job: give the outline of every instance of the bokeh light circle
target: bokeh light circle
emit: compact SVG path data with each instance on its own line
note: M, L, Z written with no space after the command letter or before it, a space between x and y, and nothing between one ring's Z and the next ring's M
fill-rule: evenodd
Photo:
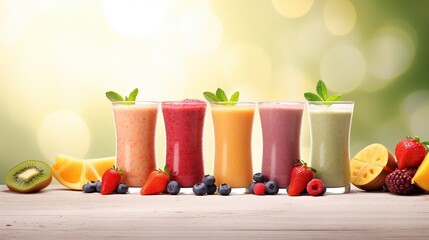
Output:
M374 76L382 80L392 80L399 76L408 70L414 60L415 50L415 45L409 34L404 30L398 27L388 26L380 29L375 33L369 44L368 55L368 71Z
M231 49L227 54L224 61L224 72L226 80L230 82L233 82L237 85L243 85L252 84L252 86L257 88L261 86L265 87L271 76L272 67L270 58L266 51L260 47L256 45L248 43L244 43L246 44L241 44Z
M320 20L315 19L303 24L298 31L297 35L299 51L310 59L319 59L328 47L332 36L326 29L324 25L324 22Z
M409 128L411 132L409 133L413 136L420 136L423 141L426 141L429 137L429 126L428 122L429 112L429 101L428 101L421 103L421 105L415 109L411 115L409 117Z
M324 56L321 63L320 70L321 77L332 91L342 93L350 92L359 87L366 74L366 61L360 50L353 46L345 44L340 44L330 49Z
M194 52L201 53L205 53L210 52L214 50L218 47L222 40L223 34L223 27L221 22L219 18L210 11L196 11L186 15L182 20L180 24L180 36L182 41L188 49Z
M297 18L302 16L306 14L311 8L313 4L313 0L271 0L272 4L275 10L280 14L288 18Z
M404 119L408 119L417 109L419 107L425 103L429 103L429 90L419 90L413 92L407 96L404 100L401 105L401 114L403 118Z
M89 128L85 122L80 116L73 112L64 110L58 110L60 111L52 112L44 117L38 129L37 138L39 147L46 159L53 159L59 153L61 153L83 158L88 152L91 140Z
M135 0L123 0L119 1L113 0L104 0L102 1L104 13L108 23L119 33L129 37L148 37L160 26L169 8L170 0L149 0L145 1Z
M338 36L342 36L347 34L351 32L355 26L356 20L356 11L353 5L350 1L346 0L329 0L325 3L324 12L324 18L327 29L334 35Z

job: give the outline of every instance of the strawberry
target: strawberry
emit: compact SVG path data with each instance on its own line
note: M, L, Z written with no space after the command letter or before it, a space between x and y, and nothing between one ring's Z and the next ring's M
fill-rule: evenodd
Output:
M113 165L113 168L106 170L102 177L102 181L101 186L100 193L104 195L110 194L114 192L117 188L121 180L121 177L123 173L123 171Z
M300 160L293 168L291 172L291 177L289 186L287 190L288 195L291 196L297 196L301 194L306 188L308 183L313 179L313 171L316 172L315 170L307 166L308 165L304 161Z
M397 159L398 167L399 169L410 168L417 168L421 163L425 157L427 152L427 148L428 147L424 146L429 144L429 142L420 142L420 138L417 136L414 138L408 137L398 142L395 148L395 154Z
M171 176L168 170L168 166L165 166L163 171L160 169L152 171L149 175L147 180L140 191L141 195L154 195L162 193L166 188L168 184L170 181L170 176Z

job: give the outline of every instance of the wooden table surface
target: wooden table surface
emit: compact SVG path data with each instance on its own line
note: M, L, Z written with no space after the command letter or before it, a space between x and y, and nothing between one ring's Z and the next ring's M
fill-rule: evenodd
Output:
M429 195L411 196L397 196L387 193L368 193L355 190L347 194L337 195L288 197L285 193L273 196L238 195L224 196L217 195L209 196L195 196L191 194L146 196L142 196L138 193L104 196L97 193L87 194L77 191L71 191L55 184L36 194L19 194L10 192L5 185L0 185L0 239L215 239L247 239L251 238L266 239L416 239L429 239Z

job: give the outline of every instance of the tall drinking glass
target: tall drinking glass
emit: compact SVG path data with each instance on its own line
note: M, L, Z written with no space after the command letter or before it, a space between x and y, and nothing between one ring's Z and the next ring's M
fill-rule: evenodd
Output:
M112 106L114 118L116 135L116 166L125 171L121 180L131 187L141 187L147 179L150 172L156 169L155 152L155 130L158 108L158 102L112 102Z
M213 120L215 141L214 175L218 184L226 183L233 188L247 188L252 181L252 177L253 173L252 168L251 144L252 128L256 103L243 103L233 105L229 105L224 103L211 103L211 111Z
M311 141L311 166L317 170L316 176L322 180L327 188L327 193L345 193L350 191L350 156L349 152L350 140L350 133L354 106L354 102L347 101L331 102L313 102L309 101L308 105L310 125Z
M204 175L204 171L202 145L203 129L207 102L186 100L180 101L162 102L162 109L165 125L167 146L166 147L166 162L170 171L173 175L172 179L178 181L181 187L191 187L196 183L201 181Z
M262 173L267 179L276 181L280 188L284 188L288 187L290 180L290 174L293 167L300 158L300 137L303 111L305 103L301 102L263 102L258 104L261 122L263 139Z

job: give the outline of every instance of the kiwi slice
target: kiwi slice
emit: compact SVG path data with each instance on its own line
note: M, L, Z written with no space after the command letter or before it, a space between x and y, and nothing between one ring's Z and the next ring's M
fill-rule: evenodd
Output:
M39 191L49 185L52 179L52 174L51 169L49 165L42 161L36 160L27 160L17 165L10 169L6 175L5 182L8 188L12 191L23 193L31 193Z

